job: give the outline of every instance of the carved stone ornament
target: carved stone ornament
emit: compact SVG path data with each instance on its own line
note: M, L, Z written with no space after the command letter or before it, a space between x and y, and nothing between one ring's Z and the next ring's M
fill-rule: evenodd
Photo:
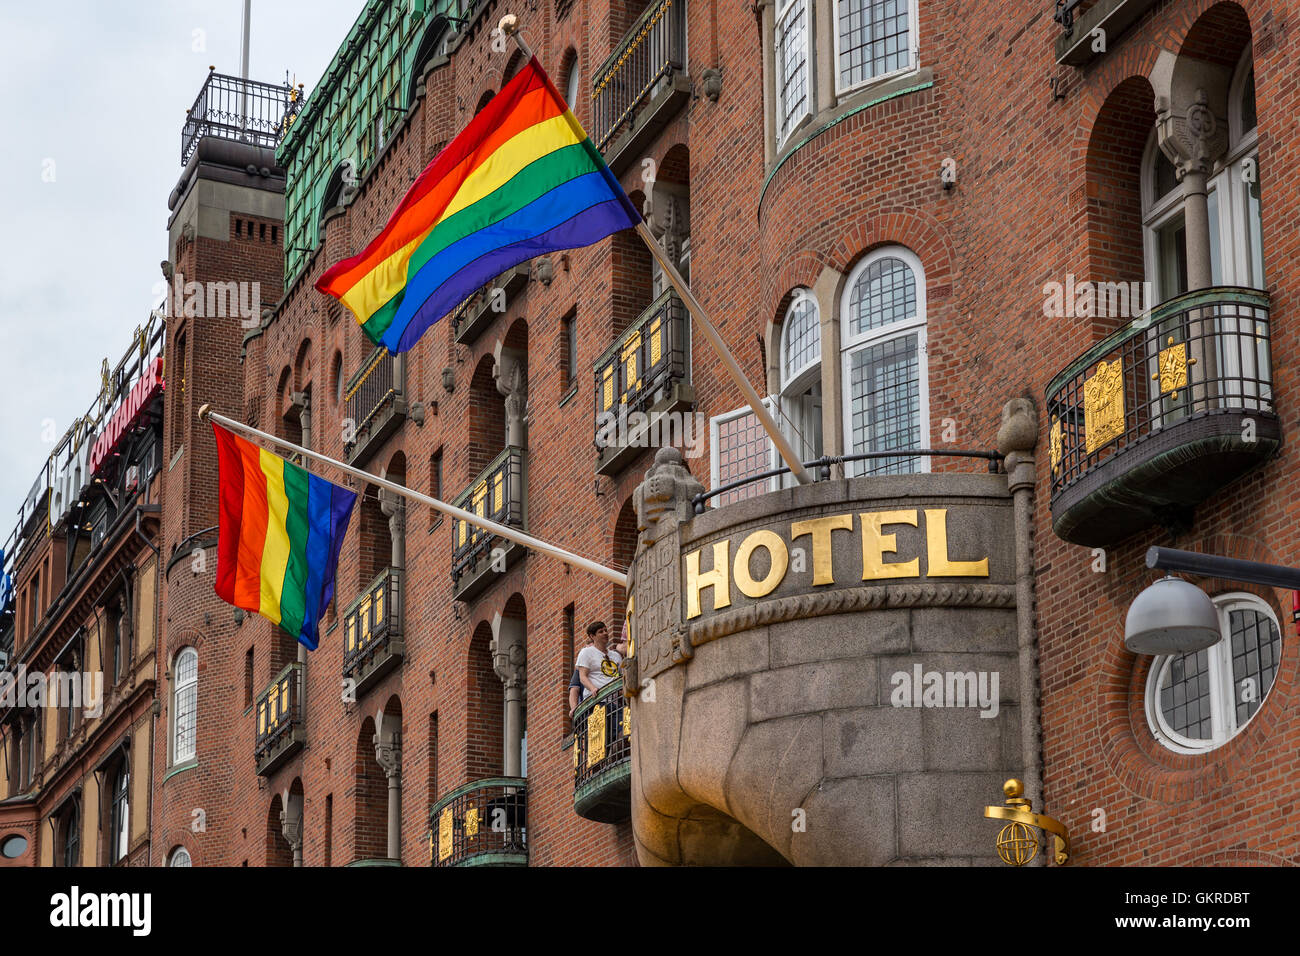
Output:
M684 465L680 449L665 446L656 452L654 465L647 472L645 480L634 491L634 504L638 520L638 531L649 540L656 539L660 533L659 524L671 517L673 526L679 521L689 520L693 516L692 498L704 492L704 487Z

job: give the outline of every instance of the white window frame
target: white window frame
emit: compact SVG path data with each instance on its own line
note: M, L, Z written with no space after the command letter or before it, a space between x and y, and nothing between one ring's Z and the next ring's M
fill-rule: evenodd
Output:
M841 58L839 25L840 19L840 6L843 0L834 0L832 7L832 19L831 30L834 47L833 69L834 75L834 85L837 97L841 97L845 95L891 78L916 72L920 69L919 50L919 31L918 26L919 4L918 0L898 0L907 4L909 32L908 57L909 63L905 66L890 72L866 78L856 83L846 86L841 84L840 56ZM868 0L869 4L885 0Z
M183 845L179 845L173 849L168 860L168 867L192 867L192 858L188 850ZM179 862L183 856L184 862Z
M811 0L781 0L777 5L774 22L772 47L773 53L774 75L773 96L775 136L778 149L784 146L812 113L814 104L813 33L815 26L813 18L814 10ZM805 107L798 115L792 114L788 117L788 123L783 123L784 106L782 89L784 76L781 40L783 21L795 5L803 7L805 24L804 35L805 42L803 68L805 88L807 92Z
M808 460L825 451L816 447L811 435L817 423L810 421L810 415L820 414L820 404L815 412L802 404L804 394L821 382L821 309L818 300L810 289L799 287L792 291L792 299L785 311L781 324L778 353L780 388L778 424L802 460ZM791 372L786 369L794 323L792 319L796 305L802 301L811 304L816 345L810 359ZM784 483L788 487L797 482L791 474ZM774 450L773 467L780 466Z
M932 448L928 379L926 278L919 258L910 250L900 246L887 246L876 250L861 259L851 271L843 289L840 306L841 350L841 389L842 433L844 456L850 456L859 453L852 440L852 417L851 358L858 350L889 340L915 334L917 338L918 370L918 414L921 424L920 449ZM864 333L853 334L850 307L853 290L859 278L872 264L884 258L895 258L904 262L912 271L916 287L916 313L912 318L894 322ZM920 456L917 473L928 473L931 469L929 457ZM846 473L854 473L864 463L846 463ZM897 458L909 457L901 451Z
M578 101L581 93L580 57L576 50L573 59L567 76L566 76L564 92L566 105L570 111L576 114Z
M177 652L173 662L172 673L174 675L171 704L171 740L172 764L176 765L194 760L197 753L198 652L193 646L186 646ZM192 687L194 691L194 709L189 716L194 725L188 750L182 752L179 747L181 729L180 724L181 710L179 703L181 694ZM179 674L182 657L187 653L194 655L194 676L193 680L182 683L174 677Z
M1219 617L1221 640L1208 649L1207 659L1211 678L1210 687L1212 737L1208 740L1196 740L1182 736L1167 725L1160 705L1160 683L1173 658L1180 655L1164 655L1154 659L1148 675L1145 693L1145 709L1148 725L1156 739L1167 749L1184 754L1202 754L1217 749L1241 733L1260 714L1273 685L1260 691L1259 706L1251 717L1239 726L1235 726L1236 715L1230 632L1230 612L1244 607L1266 616L1277 630L1280 639L1279 665L1285 649L1284 633L1271 607L1255 595L1244 592L1234 592L1214 597L1214 605Z

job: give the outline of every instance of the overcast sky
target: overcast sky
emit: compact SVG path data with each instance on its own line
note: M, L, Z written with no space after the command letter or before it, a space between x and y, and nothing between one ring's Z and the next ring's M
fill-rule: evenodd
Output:
M0 8L0 178L4 198L0 234L0 444L0 545L9 536L24 498L53 448L41 439L49 420L60 438L74 418L86 412L97 394L101 360L115 364L128 347L133 329L147 319L166 252L167 199L180 173L180 137L185 108L191 107L211 63L222 73L239 73L242 0L65 0L32 4L6 0ZM250 77L279 84L287 71L311 92L366 0L253 0Z

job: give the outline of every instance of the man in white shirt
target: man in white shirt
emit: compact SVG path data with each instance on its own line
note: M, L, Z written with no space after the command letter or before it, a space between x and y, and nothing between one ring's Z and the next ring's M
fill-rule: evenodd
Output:
M586 690L586 696L594 695L603 687L618 677L618 666L622 661L626 646L624 638L621 638L611 646L608 629L603 621L595 621L588 626L587 631L592 643L580 651L576 662L580 680Z

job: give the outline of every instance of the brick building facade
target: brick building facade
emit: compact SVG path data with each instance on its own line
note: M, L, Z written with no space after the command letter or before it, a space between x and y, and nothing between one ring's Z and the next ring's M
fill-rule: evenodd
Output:
M1069 827L1075 865L1293 863L1295 641L1283 591L1198 579L1221 609L1223 644L1182 658L1130 655L1122 644L1126 609L1154 578L1142 556L1153 543L1277 563L1292 561L1287 413L1295 244L1287 228L1295 47L1287 3L1108 0L1063 9L1058 22L1028 5L795 0L731 3L558 0L515 11L497 0L459 4L370 1L275 154L217 138L203 140L173 196L167 268L198 282L261 282L261 323L181 320L169 303L158 726L173 722L172 664L187 647L198 651L198 737L192 761L155 740L153 843L203 864L633 864L637 857L616 715L610 710L607 757L593 759L587 704L573 735L566 690L588 621L624 619L624 590L365 486L348 533L319 650L306 654L264 620L235 612L212 594L216 485L214 443L195 415L199 404L623 569L638 555L636 490L655 457L652 448L597 447L597 414L618 407L701 414L706 427L684 465L710 490L779 465L731 381L636 236L629 233L508 271L396 358L374 350L346 310L312 288L325 268L365 247L422 169L521 65L513 45L491 35L501 14L519 12L527 39L754 381L764 387L804 459L898 452L830 466L832 484L914 474L913 498L936 495L933 474L984 469L956 451L997 448L1006 402L1031 398L1038 427L1029 603L1017 598L1023 669L1013 750L1036 806ZM954 852L978 860L995 833L973 814ZM756 480L710 499L715 508L757 496L789 478ZM827 730L818 746L858 748Z

